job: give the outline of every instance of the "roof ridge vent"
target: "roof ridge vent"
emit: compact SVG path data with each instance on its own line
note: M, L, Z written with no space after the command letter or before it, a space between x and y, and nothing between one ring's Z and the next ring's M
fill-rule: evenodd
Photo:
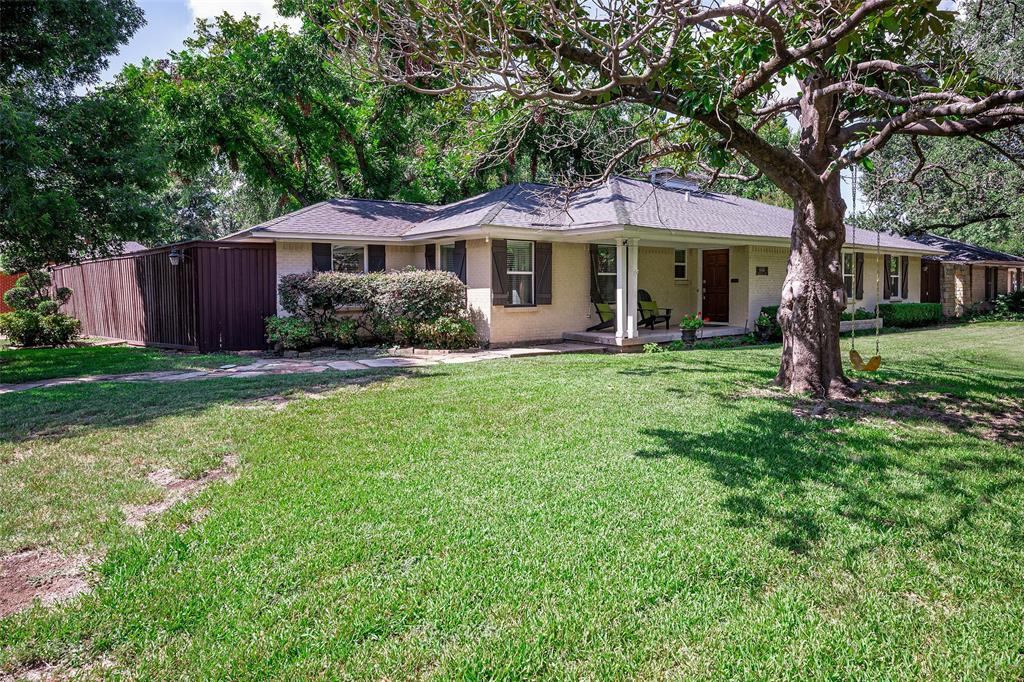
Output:
M665 189L676 190L684 190L688 192L694 192L699 190L699 184L685 176L678 175L674 169L667 167L653 167L649 174L649 180L651 184Z

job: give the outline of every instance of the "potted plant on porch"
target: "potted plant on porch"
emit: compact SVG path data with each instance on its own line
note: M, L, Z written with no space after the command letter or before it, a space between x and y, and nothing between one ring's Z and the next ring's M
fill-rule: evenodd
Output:
M681 338L684 348L688 350L693 349L695 343L697 331L705 326L705 320L700 312L693 315L684 315L680 320L679 325L681 332Z

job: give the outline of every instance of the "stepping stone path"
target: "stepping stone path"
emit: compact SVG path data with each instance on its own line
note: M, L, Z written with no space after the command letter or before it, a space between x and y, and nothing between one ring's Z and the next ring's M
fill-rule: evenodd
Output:
M489 360L571 353L603 353L606 349L598 345L582 343L559 343L543 345L492 350L455 352L433 355L399 355L360 359L297 359L285 358L261 359L246 365L223 365L217 368L191 371L163 371L128 374L112 374L48 380L16 384L0 384L0 395L34 389L95 382L128 382L149 381L172 382L229 377L248 378L271 375L306 374L330 371L345 372L368 371L379 369L410 368L449 364L459 364Z

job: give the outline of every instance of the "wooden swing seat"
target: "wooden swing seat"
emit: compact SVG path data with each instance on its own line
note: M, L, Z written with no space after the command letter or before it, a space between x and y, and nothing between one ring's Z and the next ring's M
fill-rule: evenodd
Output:
M857 350L851 348L849 355L851 363L856 370L861 371L872 372L876 371L880 368L882 360L881 355L875 355L865 362Z

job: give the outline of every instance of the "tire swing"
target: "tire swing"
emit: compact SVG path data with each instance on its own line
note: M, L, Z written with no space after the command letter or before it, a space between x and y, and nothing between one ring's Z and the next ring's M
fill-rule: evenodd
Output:
M876 371L880 368L882 361L880 353L880 330L881 326L879 302L881 298L881 277L882 261L880 243L880 231L876 231L876 289L875 312L875 355L866 361L856 349L856 309L851 316L852 320L851 329L851 347L849 353L850 362L854 369L859 371L872 372ZM854 214L856 218L857 170L854 166L852 172L852 201ZM857 227L855 222L853 228L853 237L852 244L855 249L857 242Z

